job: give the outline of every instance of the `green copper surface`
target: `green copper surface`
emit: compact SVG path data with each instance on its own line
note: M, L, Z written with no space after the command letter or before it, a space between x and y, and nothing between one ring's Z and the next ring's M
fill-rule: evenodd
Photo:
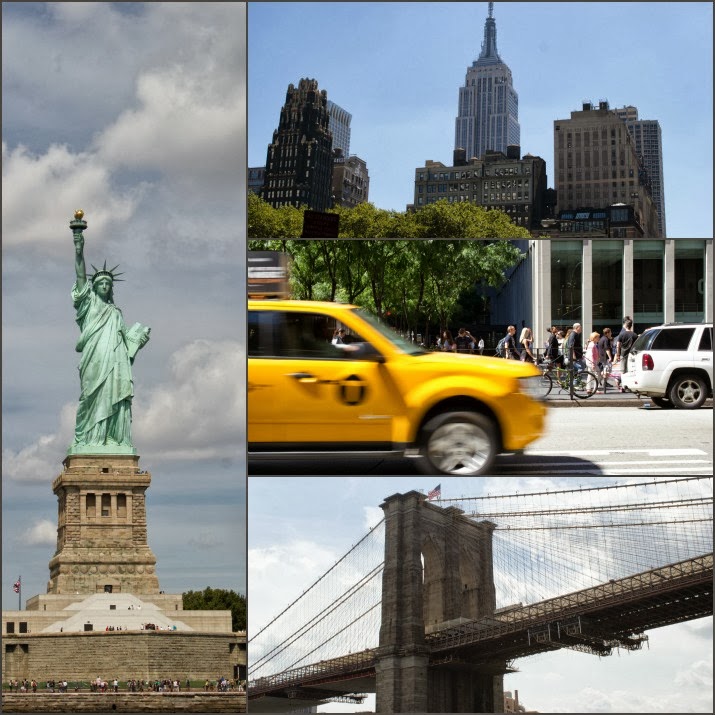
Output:
M87 279L84 255L84 231L86 224L77 213L70 226L74 234L76 280L71 293L80 334L75 350L81 353L79 368L81 391L77 413L74 440L67 454L135 454L131 436L131 404L133 396L133 384L131 366L137 353L149 339L150 328L137 323L127 330L120 311L113 303L114 270L98 270L94 277Z

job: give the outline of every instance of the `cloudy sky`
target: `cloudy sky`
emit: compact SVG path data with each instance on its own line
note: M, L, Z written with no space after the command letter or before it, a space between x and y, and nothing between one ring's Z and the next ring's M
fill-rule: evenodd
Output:
M2 464L2 594L4 607L17 607L11 584L22 574L23 599L45 591L56 540L57 501L50 488L72 439L79 384L75 346L78 335L70 294L74 278L72 233L68 225L76 208L86 211L85 254L88 265L120 265L124 281L115 285L115 301L129 326L137 321L152 327L151 339L134 364L133 442L153 480L147 493L148 539L157 558L160 587L169 593L212 586L245 591L244 323L245 223L245 3L34 3L2 2Z
M415 490L426 493L437 485L436 477L343 477L287 478L249 477L248 498L250 515L248 536L249 636L259 630L346 554L382 517L381 502L390 495ZM505 690L519 690L520 703L541 712L665 713L678 712L713 712L712 654L712 617L649 631L649 645L639 652L617 652L604 658L566 650L516 660L519 672L505 676ZM452 478L440 481L444 500L468 496L507 494L623 483L626 479L578 477L552 478ZM333 704L320 708L328 712L349 711L349 707ZM712 497L712 481L695 488L709 487ZM367 702L374 710L374 695ZM650 481L641 478L629 481Z

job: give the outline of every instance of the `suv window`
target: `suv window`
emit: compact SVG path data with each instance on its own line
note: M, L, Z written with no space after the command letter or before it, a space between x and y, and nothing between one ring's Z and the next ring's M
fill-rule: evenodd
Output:
M712 351L712 335L713 329L710 327L706 327L703 331L700 341L698 349L700 351Z
M655 338L650 346L650 350L687 350L695 330L695 327L684 327L682 328L671 328L661 330Z
M248 320L248 357L262 357L324 359L340 359L346 355L343 351L331 343L333 336L335 320L320 314L287 311L251 311ZM364 341L361 337L353 333L345 339L345 343Z

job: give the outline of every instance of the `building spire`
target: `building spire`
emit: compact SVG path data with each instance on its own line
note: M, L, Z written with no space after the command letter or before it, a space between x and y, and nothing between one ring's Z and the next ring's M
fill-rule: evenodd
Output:
M493 17L493 2L488 2L488 17L485 22L484 37L480 54L478 60L483 64L501 63L501 59L498 53L496 43L496 23Z

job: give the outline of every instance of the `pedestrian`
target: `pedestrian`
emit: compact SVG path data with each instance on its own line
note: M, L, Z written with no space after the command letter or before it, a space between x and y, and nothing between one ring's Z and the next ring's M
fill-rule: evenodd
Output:
M458 335L455 340L456 348L456 352L469 354L473 343L473 339L470 333L464 328L459 328Z
M573 328L567 337L565 353L567 361L574 369L578 369L582 367L583 352L582 331L582 327L580 323L574 323Z
M478 349L480 355L483 355L483 353L485 346L485 342L483 338L484 337L480 337L477 345Z
M624 322L623 329L617 339L615 361L620 361L621 374L628 372L628 357L638 336L632 331L633 325L632 320L628 319Z
M453 338L451 332L448 330L444 330L442 334L442 345L441 347L442 351L451 352L455 352L457 348L456 343Z
M504 345L504 357L507 359L520 359L520 354L516 344L515 333L516 335L516 328L513 324L508 327Z
M551 326L547 331L549 335L545 349L545 357L548 362L555 363L559 360L559 344L557 335L558 331L555 326Z
M527 327L523 327L520 336L519 343L522 347L521 355L520 356L522 361L534 363L536 362L534 354L532 349L533 345L533 334L531 328Z
M596 379L596 384L587 384L588 391L598 389L601 379L601 371L599 365L599 344L600 334L594 331L590 334L584 355L586 369L592 373ZM590 378L588 382L592 382Z

